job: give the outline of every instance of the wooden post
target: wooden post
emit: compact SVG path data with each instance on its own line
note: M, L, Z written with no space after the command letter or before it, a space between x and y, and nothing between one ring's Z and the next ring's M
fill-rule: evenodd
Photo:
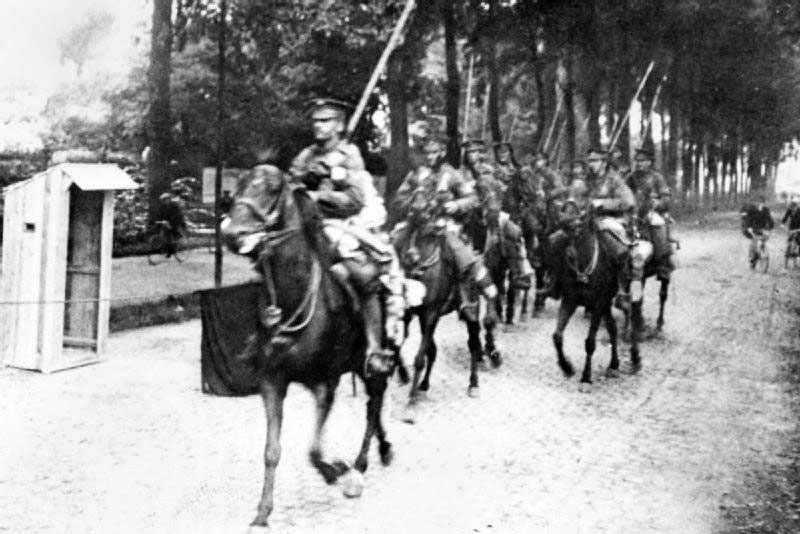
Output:
M615 133L610 139L609 148L614 146L627 122L630 115L630 111L633 104L638 98L656 62L651 61L628 107L624 116L617 126Z

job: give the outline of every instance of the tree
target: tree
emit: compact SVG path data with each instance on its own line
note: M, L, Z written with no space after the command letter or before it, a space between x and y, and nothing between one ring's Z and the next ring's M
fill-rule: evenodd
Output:
M147 160L149 183L149 216L151 224L155 219L160 196L169 186L169 162L171 158L171 137L170 94L171 56L172 46L172 22L171 18L172 0L154 0L151 35L151 50L150 69L148 74L150 102L148 117L150 151Z

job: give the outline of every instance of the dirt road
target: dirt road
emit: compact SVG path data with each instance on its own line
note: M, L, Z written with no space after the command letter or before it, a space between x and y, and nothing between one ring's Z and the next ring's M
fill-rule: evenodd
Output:
M768 275L748 271L745 241L734 228L682 228L683 243L664 335L643 345L643 372L611 380L601 377L609 357L607 344L600 343L595 358L595 383L590 393L579 393L577 379L566 380L558 369L550 340L556 311L550 303L543 316L504 333L500 341L506 364L481 376L482 398L468 399L466 333L452 317L440 324L439 353L429 395L414 426L397 420L408 391L393 385L387 410L389 437L396 447L395 464L384 469L374 451L363 498L347 501L338 487L327 487L306 462L313 412L311 397L299 387L289 390L272 525L275 533L617 533L800 532L798 411L800 271L788 273L776 264ZM107 362L49 376L10 369L0 370L0 532L73 533L242 533L253 516L260 490L265 423L259 398L229 399L202 396L199 386L199 322L114 334ZM364 396L352 397L346 379L331 418L326 442L328 456L354 458L363 428ZM565 345L573 363L581 365L586 321L577 317L567 330ZM657 288L651 283L646 292L648 320L655 321ZM774 260L782 249L781 233L771 243ZM414 334L406 349L413 353L418 339Z

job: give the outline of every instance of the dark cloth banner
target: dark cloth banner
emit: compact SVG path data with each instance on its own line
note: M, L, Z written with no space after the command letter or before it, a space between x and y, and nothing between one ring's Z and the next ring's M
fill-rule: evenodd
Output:
M258 326L258 304L261 285L258 281L234 286L197 291L200 299L202 328L201 355L201 376L203 393L220 396L242 396L258 393L258 383L251 359L242 357L250 340L256 334Z

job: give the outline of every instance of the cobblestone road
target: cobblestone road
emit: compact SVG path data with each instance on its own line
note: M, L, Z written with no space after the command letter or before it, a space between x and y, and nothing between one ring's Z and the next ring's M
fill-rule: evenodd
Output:
M771 274L752 274L745 265L746 242L732 230L686 230L664 336L643 345L643 373L608 380L601 377L609 358L607 345L600 342L595 359L595 383L591 393L579 393L577 379L565 380L556 366L551 341L555 311L550 304L543 317L513 328L501 337L505 366L482 375L482 398L467 398L466 334L452 317L439 326L440 349L430 391L415 426L398 421L407 391L393 385L387 408L388 432L397 454L393 466L381 467L374 450L362 499L344 499L339 488L326 486L305 460L314 410L310 395L296 385L290 389L272 521L274 533L606 533L702 533L736 531L725 510L753 505L765 496L754 495L747 481L760 473L779 472L796 459L797 415L784 369L798 359L798 294L800 272L788 274L776 265ZM259 398L206 398L199 390L199 321L112 335L107 362L48 376L10 369L0 370L0 533L244 533L260 493L265 422ZM348 380L343 381L326 436L327 456L353 459L363 430L364 395L352 398ZM568 329L566 347L573 363L581 365L586 321L577 317ZM657 287L647 290L647 318L656 317ZM800 532L800 521L797 515L785 517L786 532ZM776 257L779 237L771 246Z

